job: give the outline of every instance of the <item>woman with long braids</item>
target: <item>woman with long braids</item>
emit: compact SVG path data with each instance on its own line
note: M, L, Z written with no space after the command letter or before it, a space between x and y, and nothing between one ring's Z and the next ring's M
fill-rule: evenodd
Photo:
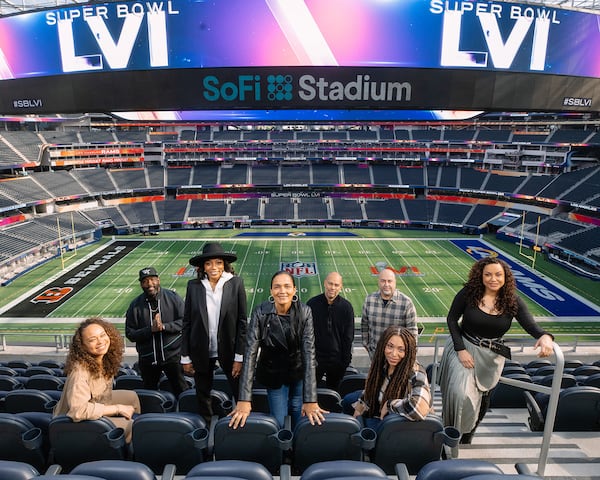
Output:
M418 363L416 358L417 348L415 336L406 327L390 326L384 331L377 344L367 378L364 391L353 392L345 396L343 402L345 411L350 412L349 407L352 406L354 417L362 416L366 426L373 428L388 414L398 414L415 421L424 419L432 410L432 400L429 385L425 371Z
M510 358L510 350L503 342L502 337L510 328L514 317L527 333L537 339L534 348L540 348L539 357L548 357L553 351L553 337L537 324L521 298L517 295L515 278L506 262L494 256L479 259L472 267L464 287L455 295L446 320L451 334L446 343L440 366L440 386L442 391L443 417L446 426L453 426L463 433L460 443L470 443L476 427L483 417L489 404L489 391L497 385L506 358Z
M132 415L141 413L140 403L136 392L127 390L113 390L113 381L121 364L124 348L122 337L113 324L97 317L92 317L82 322L73 336L65 364L65 372L67 377L60 400L54 409L54 416L67 415L75 422L98 419L104 416L109 417L115 426L124 429L126 442L131 440Z
M314 333L311 308L299 301L294 278L289 272L280 271L272 275L269 300L254 308L248 327L246 338L246 348L239 389L239 399L234 410L230 413L231 419L229 424L232 428L243 427L251 409L252 385L255 372L257 381L266 387L270 411L283 429L285 417L290 414L293 428L301 416L307 416L311 424L321 424L327 411L320 408L317 402L316 371Z

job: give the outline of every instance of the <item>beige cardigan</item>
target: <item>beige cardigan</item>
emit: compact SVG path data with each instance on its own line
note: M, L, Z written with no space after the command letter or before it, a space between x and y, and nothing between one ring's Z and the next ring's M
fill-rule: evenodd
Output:
M132 391L117 390L113 391L113 380L102 377L93 377L88 370L81 365L77 365L67 377L61 397L54 409L53 416L66 415L75 422L98 419L104 416L108 416L105 412L113 409L106 408L110 405L119 404L126 404L133 405L136 413L141 413L140 403L136 393ZM126 439L130 439L132 421L122 417L111 416L110 419L116 426L125 429Z

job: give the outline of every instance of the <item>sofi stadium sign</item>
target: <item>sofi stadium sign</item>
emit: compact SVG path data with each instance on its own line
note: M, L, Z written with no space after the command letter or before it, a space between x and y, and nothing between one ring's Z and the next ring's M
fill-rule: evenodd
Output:
M204 77L202 95L208 102L234 102L238 104L247 100L258 101L265 99L272 102L284 103L291 101L296 98L303 102L313 102L317 100L323 102L402 102L411 100L412 85L408 82L392 81L377 81L369 75L358 74L352 80L343 81L307 74L300 76L295 83L293 76L288 74L268 74L265 79L260 75L245 74L239 76L233 81L222 81L215 75Z
M0 112L92 111L96 109L131 110L221 108L405 108L591 109L600 93L599 16L595 13L500 1L417 0L387 1L345 0L152 0L78 4L0 18ZM90 91L111 93L106 95L89 95ZM56 77L69 75L68 81Z

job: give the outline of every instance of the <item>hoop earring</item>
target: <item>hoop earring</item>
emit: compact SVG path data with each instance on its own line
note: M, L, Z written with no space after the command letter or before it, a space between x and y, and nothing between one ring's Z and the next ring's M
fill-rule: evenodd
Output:
M269 294L268 301L273 304L274 302L274 298L271 294L270 296Z
M292 302L294 303L298 301L299 299L298 295L296 294L294 294L292 298Z

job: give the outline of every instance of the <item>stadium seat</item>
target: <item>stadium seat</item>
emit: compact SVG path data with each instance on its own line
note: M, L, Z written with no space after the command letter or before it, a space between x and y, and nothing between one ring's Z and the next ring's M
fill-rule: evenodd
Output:
M524 389L504 383L500 382L490 393L490 408L523 408L526 406L524 393ZM525 373L502 375L507 378L530 383L532 382L531 377Z
M256 462L235 460L217 460L200 464L192 468L185 477L184 480L205 480L209 479L214 480L221 478L229 479L250 480L273 480L271 473L261 464Z
M353 374L345 375L342 379L338 388L338 391L341 397L342 398L349 393L359 390L363 390L365 385L367 375L362 373Z
M553 431L600 431L600 388L585 386L574 386L560 391ZM529 392L525 392L526 402L529 415L529 424L532 431L543 431L545 423L547 402L542 401L548 397L541 394L533 395Z
M0 391L4 391L6 392L10 391L24 388L24 385L17 376L1 375L0 373Z
M498 466L488 461L471 459L454 459L452 460L440 460L429 462L420 469L416 475L415 480L462 480L465 476L488 473L499 474L504 473ZM398 464L396 467L396 472L399 480L409 480L409 474L405 464Z
M37 480L106 480L100 477L87 475L77 474L63 474L59 475L47 474L49 475L44 474L34 478Z
M15 360L10 360L6 363L6 367L7 366L18 371L20 371L18 369L22 370L23 372L27 370L28 368L32 366L32 364L30 361L23 359L13 359Z
M61 369L61 371L64 367L64 362L51 359L46 359L38 362L38 365L54 369Z
M213 384L212 388L215 390L223 391L231 398L233 398L233 393L229 384L227 377L224 373L215 373L213 380Z
M162 413L175 411L176 406L176 398L171 392L155 390L137 389L135 391L139 398L142 414L147 413Z
M293 442L293 472L298 474L314 463L337 460L354 460L359 461L364 459L364 452L372 449L375 445L376 436L375 431L369 428L363 428L360 421L352 416L339 413L325 414L325 421L320 425L312 425L306 417L302 417L294 429Z
M177 405L176 410L180 412L185 412L199 414L198 403L195 390L189 389L180 394L177 400Z
M141 463L129 460L97 460L99 461L86 462L79 464L72 470L71 474L89 475L101 477L105 480L158 480L157 477L149 467ZM167 466L160 476L161 480L172 480L174 477L174 468Z
M411 421L399 415L387 415L376 428L377 438L375 447L370 454L371 461L379 466L389 475L394 474L396 463L404 463L411 475L415 474L427 463L441 459L443 446L456 447L460 438L460 432L452 427L444 427L441 420L438 416L431 414L421 421Z
M263 465L273 474L278 474L283 458L283 452L290 449L292 445L292 431L281 429L274 417L261 413L257 413L253 411L246 420L245 426L234 429L228 426L230 418L219 419L214 426L214 460L240 460L257 462Z
M533 375L536 370L541 367L546 366L552 366L552 362L550 360L546 359L536 359L531 361L524 365L524 367L529 374Z
M555 367L554 365L544 365L537 368L531 373L530 374L532 378L535 381L534 377L543 377L548 375L552 375L554 373Z
M581 377L587 377L595 374L600 373L600 367L593 365L582 365L572 370L570 373L576 377L576 378Z
M49 436L52 461L60 465L65 472L70 472L76 465L86 462L98 460L123 460L127 458L128 452L123 429L116 427L106 416L96 420L88 420L74 423L69 417L63 415L52 418L49 427Z
M47 374L37 374L26 378L25 383L25 389L49 390L53 390L62 391L64 384L64 378L53 375Z
M574 359L566 360L565 358L564 364L564 368L565 370L570 369L575 369L580 367L584 365L582 360Z
M463 477L462 480L539 480L543 478L535 475L515 474L489 473L485 474L478 474L470 476Z
M114 388L116 389L133 390L144 389L144 384L143 380L141 376L132 374L126 375L120 375L115 378Z
M577 381L575 377L571 374L566 373L562 375L561 382L561 389L572 387L577 385ZM537 384L547 386L551 386L553 381L554 377L553 375L548 375L531 379Z
M318 388L317 391L318 399L318 403L320 407L332 413L342 413L341 399L342 400L340 395L337 391L327 388Z
M47 459L48 445L44 443L44 438L42 430L27 419L19 415L0 413L0 459L9 461L24 462L32 466L39 471L43 471L47 465Z
M48 394L39 390L31 389L20 389L8 392L4 399L4 405L5 411L9 413L32 412L44 412L51 413L56 404L56 400Z
M308 467L301 476L299 480L328 480L338 478L351 479L349 478L363 479L388 478L385 472L379 467L372 463L360 461L344 460L331 461L315 463Z
M0 478L3 480L29 480L39 476L38 470L28 463L15 461L0 460Z
M583 382L583 386L588 386L600 388L600 373L589 376Z
M42 374L55 376L55 371L51 368L43 366L37 365L31 365L33 366L27 368L22 376L29 377Z
M2 365L1 367L0 365L0 375L7 376L15 377L19 376L19 372L16 370L7 366Z
M502 376L508 376L514 374L525 374L527 373L525 369L521 366L507 366L505 365L502 371Z
M224 417L230 413L233 407L230 397L224 392L216 390L211 390L211 396L213 412L220 418ZM199 414L198 402L195 389L188 389L180 394L177 403L176 411L178 411Z
M158 413L140 414L134 421L132 439L133 459L150 467L155 474L160 474L167 464L172 464L176 466L176 475L185 475L193 466L206 460L209 434L205 421L200 415L185 412Z
M162 391L172 392L172 388L170 382L166 376L162 376L159 382L158 389ZM194 382L193 378L184 375L184 379L187 385L187 389L195 388L194 387Z

